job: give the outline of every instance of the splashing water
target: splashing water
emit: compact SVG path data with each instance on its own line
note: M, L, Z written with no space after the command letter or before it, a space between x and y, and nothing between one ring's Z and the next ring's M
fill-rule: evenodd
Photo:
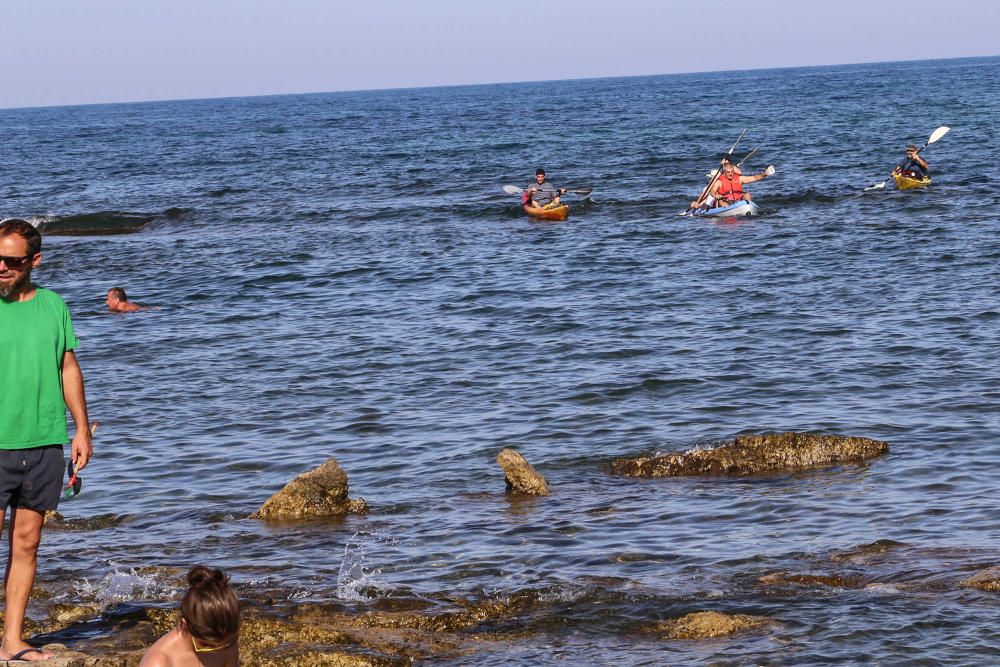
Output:
M77 588L78 594L85 599L92 599L103 608L119 603L137 600L166 599L177 597L183 591L180 587L155 573L140 573L133 568L123 569L112 566L112 570L95 583L85 580L78 583Z
M376 579L382 574L381 569L366 569L365 562L367 554L366 546L373 541L384 541L379 537L370 533L359 531L348 540L344 548L344 555L338 575L337 590L338 598L349 601L362 601L374 599L389 591L389 587Z

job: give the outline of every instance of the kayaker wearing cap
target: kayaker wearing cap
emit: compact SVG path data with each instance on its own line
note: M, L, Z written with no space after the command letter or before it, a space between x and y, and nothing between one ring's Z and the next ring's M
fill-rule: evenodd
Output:
M560 205L560 195L565 194L565 189L561 188L557 189L553 185L546 181L545 169L539 168L536 171L535 182L525 189L523 202L526 207L546 209L554 208Z
M892 173L909 177L921 180L926 179L929 175L929 164L919 155L917 146L913 144L909 144L906 148L906 157L899 162Z
M739 201L752 201L750 193L744 191L742 185L759 181L774 173L774 166L769 166L764 172L751 176L743 176L737 173L735 165L727 160L722 164L722 172L712 186L709 193L709 197L705 202L710 206L721 207L728 206Z

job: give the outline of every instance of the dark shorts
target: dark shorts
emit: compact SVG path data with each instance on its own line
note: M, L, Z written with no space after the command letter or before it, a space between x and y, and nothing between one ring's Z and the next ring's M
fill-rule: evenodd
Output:
M39 447L13 450L0 450L0 506L5 514L7 507L31 509L41 512L57 509L62 486L65 466L62 445L51 445Z

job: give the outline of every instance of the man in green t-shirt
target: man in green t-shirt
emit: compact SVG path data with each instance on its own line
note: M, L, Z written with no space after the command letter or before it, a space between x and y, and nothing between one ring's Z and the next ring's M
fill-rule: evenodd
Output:
M71 443L71 460L78 470L86 466L93 452L82 374L73 350L78 344L67 307L58 294L31 283L31 272L41 261L41 235L32 225L20 219L0 222L0 376L4 385L0 408L0 521L10 506L10 531L3 636L0 645L0 660L43 660L52 656L28 645L22 637L25 611L35 575L37 555L45 512L57 508L63 477L63 444L69 440L66 417L68 407L76 428Z

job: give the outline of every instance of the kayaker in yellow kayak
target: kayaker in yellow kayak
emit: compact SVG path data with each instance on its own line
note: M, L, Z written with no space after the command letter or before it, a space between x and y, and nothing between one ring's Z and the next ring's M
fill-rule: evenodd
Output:
M544 169L538 168L536 171L535 182L525 189L523 204L527 207L533 208L548 209L560 206L560 196L567 191L563 188L555 188L551 183L547 182Z
M915 144L909 144L906 149L906 157L899 162L893 171L893 175L900 175L919 180L923 180L929 177L929 165L919 154L918 149Z

